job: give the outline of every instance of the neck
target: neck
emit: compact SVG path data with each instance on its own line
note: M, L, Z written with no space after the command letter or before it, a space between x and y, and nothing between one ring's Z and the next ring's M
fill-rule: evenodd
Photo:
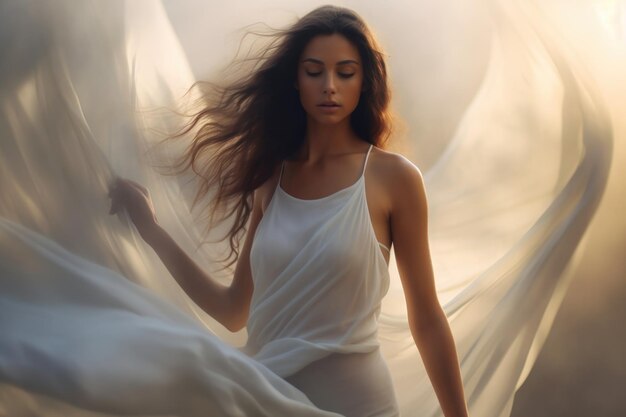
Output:
M320 160L327 156L353 152L363 146L364 141L357 136L350 125L349 118L339 124L333 125L325 125L308 122L305 136L305 140L298 154L297 158L304 161L313 162Z

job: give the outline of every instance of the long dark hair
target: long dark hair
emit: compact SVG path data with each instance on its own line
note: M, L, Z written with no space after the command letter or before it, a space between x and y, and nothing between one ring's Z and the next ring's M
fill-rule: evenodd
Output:
M391 133L391 115L388 107L390 98L384 54L363 19L350 9L327 5L312 10L289 28L275 31L271 36L272 40L255 59L257 64L255 70L234 81L221 86L214 83L200 82L193 85L209 88L203 92L202 108L191 115L191 119L175 137L184 135L194 130L195 136L176 167L184 171L190 169L201 178L194 205L212 191L208 209L210 227L219 213L219 219L232 218L232 225L227 236L230 240L229 266L238 260L240 240L245 231L252 208L254 191L270 178L282 161L295 154L305 140L306 114L300 103L298 92L294 87L300 55L310 40L318 35L340 34L358 48L363 65L363 88L358 105L351 115L351 126L360 139L383 148Z

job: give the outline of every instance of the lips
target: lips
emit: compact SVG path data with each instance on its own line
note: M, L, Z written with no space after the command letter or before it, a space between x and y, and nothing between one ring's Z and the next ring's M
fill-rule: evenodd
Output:
M324 102L318 105L318 106L323 107L339 107L339 104L335 102L333 102L327 101L329 102Z

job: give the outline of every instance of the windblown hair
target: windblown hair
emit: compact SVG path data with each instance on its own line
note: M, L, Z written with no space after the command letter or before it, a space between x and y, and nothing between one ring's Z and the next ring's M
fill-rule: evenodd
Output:
M241 237L245 233L252 208L255 190L269 179L284 160L293 156L303 144L306 127L306 116L295 87L299 59L308 42L317 35L341 34L359 50L364 74L363 88L358 105L351 115L351 126L360 139L383 148L391 133L391 116L388 108L390 97L384 56L373 35L362 18L350 9L326 5L313 10L287 29L275 30L268 45L256 59L257 65L254 71L224 86L208 83L195 83L211 85L209 91L204 93L202 109L190 115L191 119L175 137L181 136L194 130L196 134L177 166L182 172L190 169L201 178L194 204L211 192L208 210L210 227L219 212L220 219L232 218L232 226L228 233L231 251L226 260L232 265L238 259Z

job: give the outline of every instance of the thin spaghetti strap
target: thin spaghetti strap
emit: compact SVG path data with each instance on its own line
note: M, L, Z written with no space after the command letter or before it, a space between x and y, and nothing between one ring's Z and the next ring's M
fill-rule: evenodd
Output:
M370 145L366 154L366 155L363 166L361 176L362 177L364 176L368 160L373 144L370 144Z
M283 174L285 163L285 161L284 160L281 164L281 167L277 184L275 188L281 187L281 182Z

